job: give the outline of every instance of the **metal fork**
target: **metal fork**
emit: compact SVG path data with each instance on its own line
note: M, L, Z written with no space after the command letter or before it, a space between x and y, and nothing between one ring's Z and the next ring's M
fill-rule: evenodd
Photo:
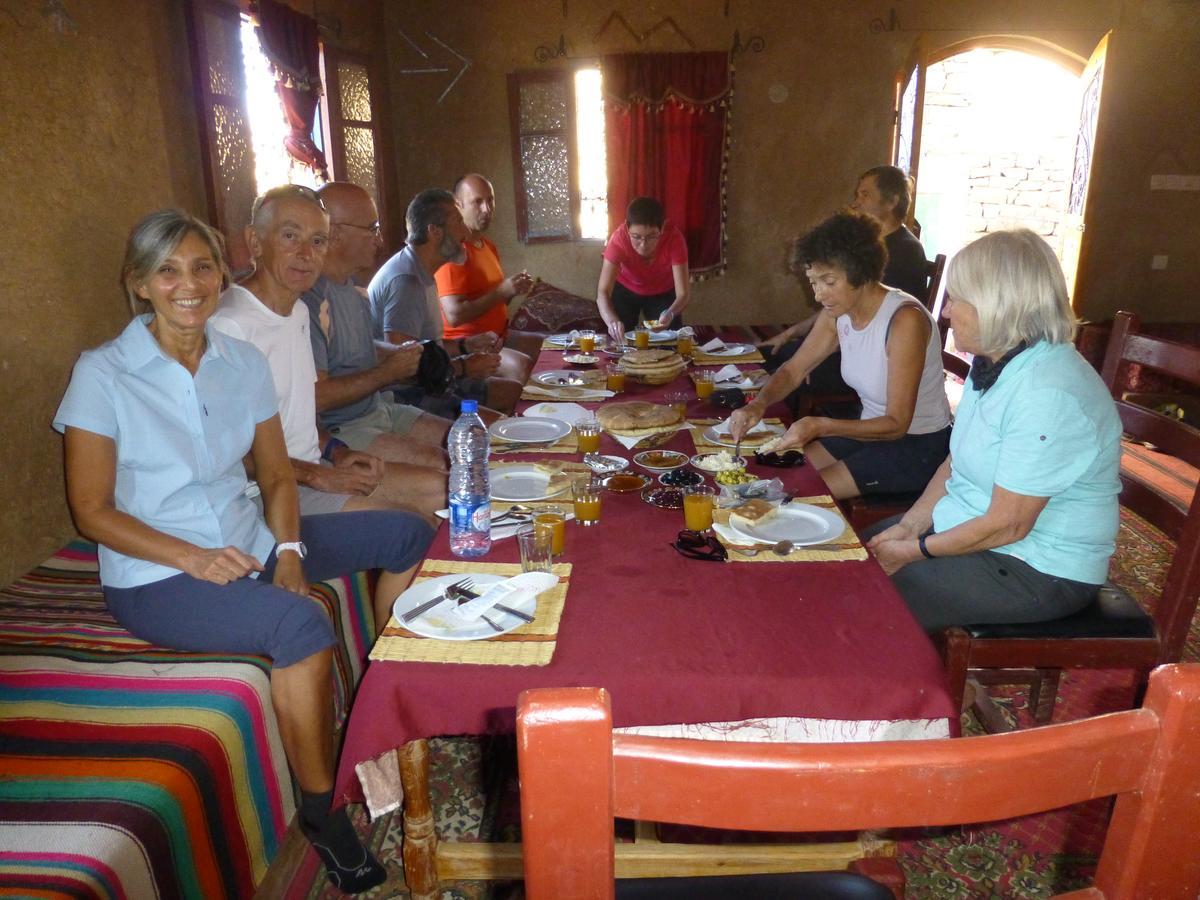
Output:
M401 617L401 622L406 624L450 598L450 591L460 587L465 583L470 583L470 578L464 578L453 584L446 587L434 597L405 613Z
M535 617L525 612L497 602L493 607L514 616L528 623L534 622ZM473 582L468 578L466 584L462 586L455 586L454 592L468 599L474 599L481 595L474 590Z

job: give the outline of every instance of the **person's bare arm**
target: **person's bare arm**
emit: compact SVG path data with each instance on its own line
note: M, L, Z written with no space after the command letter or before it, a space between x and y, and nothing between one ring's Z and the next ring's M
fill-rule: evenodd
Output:
M382 350L376 345L379 362L375 367L344 375L330 376L326 370L317 370L316 397L316 407L319 412L346 406L390 385L411 379L417 372L423 347L418 343L410 341L388 351Z
M948 530L930 535L925 542L926 548L933 557L964 555L1009 545L1027 536L1050 498L1018 494L994 485L988 508L983 515L968 520ZM889 574L916 560L923 558L917 536L871 542L878 561Z
M110 437L69 426L65 433L65 457L68 504L81 534L122 554L178 569L198 579L224 585L263 568L255 558L238 547L203 548L158 530L133 516L118 510L114 498L117 458L115 442Z
M676 297L669 307L661 315L658 320L658 326L667 327L674 317L683 313L690 301L690 280L687 262L673 265L672 270L673 280Z
M742 438L748 430L760 421L769 406L784 399L801 384L811 371L838 348L835 320L826 314L821 314L805 340L795 354L769 378L755 399L732 414L729 420L730 430L736 440Z
M604 258L597 288L597 303L600 314L604 321L612 338L619 346L624 340L624 327L612 304L611 295L619 269L619 265Z
M277 543L298 541L300 537L298 496L291 466L288 459L280 419L278 414L256 426L254 439L250 451L262 495L265 520ZM291 549L277 554L273 580L275 585L301 595L307 595L308 587L303 571L299 554Z
M468 299L461 295L445 295L438 298L447 322L452 326L461 326L477 319L493 307L503 303L507 303L517 296L528 292L534 281L528 273L523 272L505 279L489 291L473 299Z

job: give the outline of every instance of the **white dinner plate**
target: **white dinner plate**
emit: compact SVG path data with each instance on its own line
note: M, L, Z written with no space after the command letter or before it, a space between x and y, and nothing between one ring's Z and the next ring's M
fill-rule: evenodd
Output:
M723 349L707 351L697 348L695 352L702 353L708 356L721 357L733 357L745 355L752 352L756 349L753 345L747 344L728 344Z
M650 344L671 342L677 340L678 331L668 329L666 330L650 332ZM634 343L635 339L633 330L626 331L626 339L628 343Z
M573 427L571 423L555 418L523 416L498 420L492 423L488 430L490 435L502 441L514 443L546 443L555 441L569 434Z
M786 431L781 424L764 424L761 429L745 435L742 441L742 448L749 448L762 445L768 440ZM737 443L729 432L717 432L717 426L709 426L702 434L703 439L707 442L721 446L736 447Z
M564 402L540 402L532 404L522 413L522 417L535 417L556 419L573 425L582 420L594 417L596 413L576 403Z
M544 339L546 342L559 347L566 347L572 344L573 340L569 332L551 335Z
M455 602L447 600L437 605L408 623L404 623L401 618L403 614L441 593L446 587L468 577L460 574L447 574L420 582L403 592L394 602L393 613L402 626L412 632L428 638L456 641L484 640L511 631L526 623L514 615L495 609L487 613L488 617L504 630L498 632L481 619L464 622L451 613ZM505 580L506 576L491 574L470 574L474 591L481 593L494 583ZM526 597L513 606L532 615L536 612L536 597Z
M819 507L796 502L778 507L777 514L766 521L749 527L734 523L731 518L729 525L735 533L759 543L772 544L786 539L798 546L824 543L839 537L846 528L846 521L834 511Z
M562 493L570 488L570 482L566 478L557 488L551 489L551 474L534 464L516 464L493 470L490 474L491 500L521 502L545 499Z
M549 370L534 374L532 380L541 385L553 387L567 386L584 387L591 385L603 389L603 379L598 379L594 376L589 378L578 370Z

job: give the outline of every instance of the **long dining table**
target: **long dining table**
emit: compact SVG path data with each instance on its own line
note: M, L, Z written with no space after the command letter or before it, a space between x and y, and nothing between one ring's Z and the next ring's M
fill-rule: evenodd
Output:
M652 507L634 492L604 494L600 521L590 528L568 521L560 571L567 587L550 657L529 665L380 659L371 662L357 691L340 758L335 792L350 799L371 799L371 780L397 757L403 789L406 879L414 897L436 897L438 878L520 877L519 845L438 844L429 807L427 737L495 734L515 731L515 705L521 690L551 686L603 686L611 693L614 726L654 733L746 740L839 741L946 737L956 716L939 656L873 558L804 562L732 556L727 563L687 558L670 546L684 525L681 510ZM669 392L688 392L688 420L723 419L728 413L698 399L687 374L666 385L632 384L608 403L631 399L661 401ZM828 489L811 465L779 470L751 464L749 469L762 477L779 477L788 493L803 498L827 495ZM498 540L479 564L519 562L516 540ZM453 560L444 526L428 551L427 564ZM543 350L533 373L563 368L562 352ZM662 447L694 454L692 433L683 428ZM629 458L635 454L605 433L599 452ZM533 449L492 458L546 462L557 458ZM644 874L653 869L631 863L624 872Z

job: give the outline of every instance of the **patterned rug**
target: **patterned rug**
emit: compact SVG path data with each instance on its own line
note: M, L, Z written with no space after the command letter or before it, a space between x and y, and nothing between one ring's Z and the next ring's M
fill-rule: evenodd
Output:
M1103 840L1110 802L1103 800L1038 815L945 831L934 835L906 834L899 844L899 858L907 876L907 897L934 900L949 898L1040 898L1089 885ZM487 763L494 757L511 758L511 752L487 753L484 738L463 737L431 740L431 787L439 835L454 840L478 840L482 834L499 841L519 840L518 791L514 775L503 762L498 766ZM1173 548L1172 542L1152 526L1122 509L1118 549L1109 577L1148 606L1161 590ZM1131 674L1126 670L1065 672L1058 691L1054 721L1061 722L1131 707L1134 687ZM368 898L407 898L402 874L400 813L395 813L368 825L363 817L358 823L361 834L369 835L371 847L389 869L389 880ZM443 884L442 900L513 900L522 896L520 883L458 882ZM1025 689L994 687L989 691L1006 716L1021 727L1032 726ZM343 895L326 885L322 871L305 894L296 884L288 896L330 900ZM1200 622L1193 622L1183 660L1200 661ZM964 715L962 725L965 734L982 733L972 716ZM484 791L487 783L500 785L500 790Z

